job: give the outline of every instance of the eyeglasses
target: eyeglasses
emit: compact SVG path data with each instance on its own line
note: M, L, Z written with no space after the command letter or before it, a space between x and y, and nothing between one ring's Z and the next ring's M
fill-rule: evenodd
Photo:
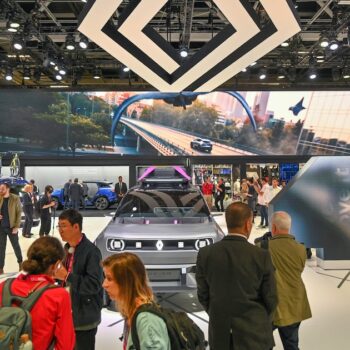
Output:
M69 227L70 226L64 225L57 225L56 228L59 229L65 229Z

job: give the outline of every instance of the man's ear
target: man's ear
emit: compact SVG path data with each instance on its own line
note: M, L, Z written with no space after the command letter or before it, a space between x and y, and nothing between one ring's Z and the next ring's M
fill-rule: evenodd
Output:
M273 224L271 226L271 232L273 236L276 232L276 226L277 225Z

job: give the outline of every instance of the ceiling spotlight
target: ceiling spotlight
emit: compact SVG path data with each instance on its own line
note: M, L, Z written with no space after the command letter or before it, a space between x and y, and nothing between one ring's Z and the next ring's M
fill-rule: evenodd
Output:
M79 44L80 48L83 49L87 49L89 42L87 38L85 36L81 35L80 37Z
M56 66L57 62L57 59L54 57L49 57L48 60L49 60L49 64L53 66Z
M260 70L259 75L259 79L262 80L266 79L267 75L267 70L264 68Z
M60 67L58 71L60 75L66 75L67 72L65 68L63 67L61 67L61 69Z
M6 69L5 78L7 81L11 81L13 78L13 74L12 67L11 69L10 67Z
M54 68L55 71L59 71L59 68L57 64Z
M286 76L285 70L282 68L280 68L278 72L278 74L277 78L280 79L284 79Z
M349 68L343 68L342 73L343 78L345 79L349 79L350 77L350 72Z
M123 72L129 72L130 70L130 68L126 66L124 67L123 68Z
M247 73L247 68L243 68L241 72L245 73L246 71Z
M60 74L56 74L55 76L56 80L61 81L62 80L62 76Z
M186 58L188 55L189 54L188 49L187 47L181 47L180 51L180 55L182 58Z
M255 61L250 64L251 67L257 64L257 62Z
M86 0L80 0L84 3L86 3L88 1Z
M14 33L18 31L18 29L14 27L11 27L11 24L9 20L6 25L7 31Z
M74 38L72 34L70 34L66 36L66 38L65 45L66 49L71 51L75 49L75 42Z
M312 68L311 68L308 73L309 79L313 80L317 78L317 73L316 69Z
M100 68L96 68L95 70L94 68L93 77L95 79L100 79L102 76L102 70Z
M21 50L23 49L25 44L24 43L23 39L20 37L15 37L13 40L13 47L17 50Z
M335 39L331 41L329 46L330 50L334 51L338 49L339 47L339 42Z
M9 27L13 28L17 28L16 29L20 27L20 22L19 18L17 18L14 14L8 21Z
M326 36L322 36L320 42L320 46L323 48L325 48L329 46L329 40Z
M287 42L284 42L280 45L283 47L288 47L289 45L290 44L286 41Z
M29 68L27 67L25 67L23 71L23 79L26 80L30 80L31 78L31 73Z

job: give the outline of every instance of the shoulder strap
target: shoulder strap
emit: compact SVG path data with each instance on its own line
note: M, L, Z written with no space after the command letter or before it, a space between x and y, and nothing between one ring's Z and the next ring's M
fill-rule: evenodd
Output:
M270 249L269 248L269 239L262 239L260 245L261 243L261 248L265 249L266 250Z
M11 287L13 282L16 278L11 278L6 280L3 288L2 301L2 306L11 306L14 301L20 301L20 307L30 312L34 306L43 293L49 289L56 288L59 286L48 284L35 290L26 297L22 297L17 295L14 295L11 291Z
M132 319L130 332L131 332L132 341L135 349L140 350L140 343L137 331L137 317L140 313L145 312L149 312L158 316L164 320L164 316L162 315L160 310L157 308L156 304L151 303L149 304L144 304L139 307L136 311Z
M11 305L11 299L12 295L11 292L11 288L12 284L15 279L16 278L8 278L5 282L3 287L2 294L2 307L10 307Z

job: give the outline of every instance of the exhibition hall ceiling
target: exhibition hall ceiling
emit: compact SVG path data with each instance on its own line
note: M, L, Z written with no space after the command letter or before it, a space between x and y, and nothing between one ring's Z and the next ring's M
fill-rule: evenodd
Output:
M340 0L159 0L0 0L0 88L51 88L58 87L75 90L116 90L207 91L216 90L347 89L350 85L350 32L350 0Z

